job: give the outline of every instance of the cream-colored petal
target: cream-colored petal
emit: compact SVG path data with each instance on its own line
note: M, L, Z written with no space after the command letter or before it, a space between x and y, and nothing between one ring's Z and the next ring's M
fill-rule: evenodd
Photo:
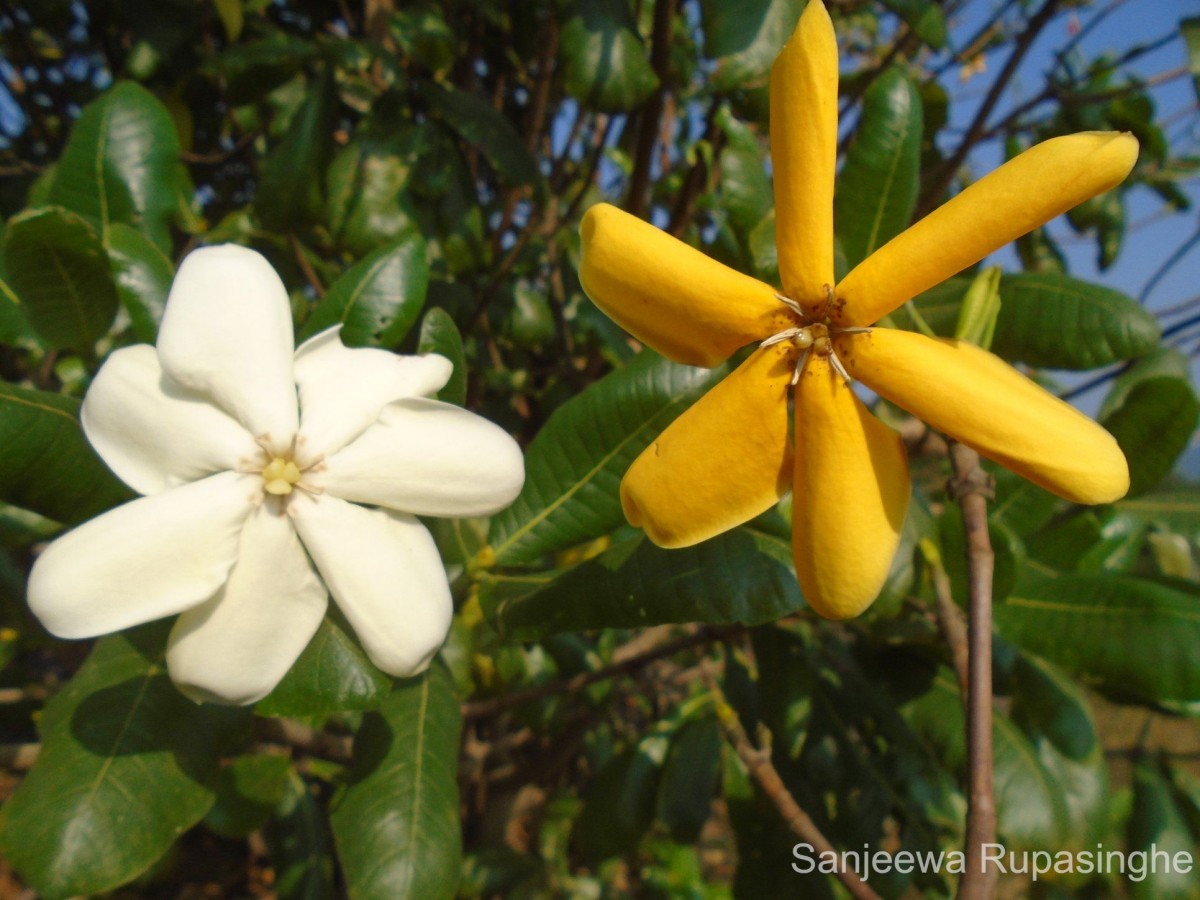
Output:
M183 613L171 631L166 658L170 676L182 692L197 702L247 705L267 695L287 673L320 626L329 598L324 585L314 572L289 517L274 503L264 503L249 517L243 530L237 561L224 588L206 602Z
M401 398L430 396L444 386L452 371L452 363L440 355L402 356L375 348L348 348L341 342L339 324L311 338L296 351L294 369L300 399L301 421L298 443L298 457L305 465L308 458L335 453L360 435L377 420L385 405Z
M784 293L811 310L820 310L826 302L826 287L834 285L833 202L837 148L838 52L833 26L822 0L810 0L794 33L773 64L770 79L770 140L774 181L777 253Z
M791 460L788 437L787 394L792 371L792 354L785 344L759 350L673 422L634 462L621 482L621 500L629 523L643 528L654 543L671 548L690 546L735 527L772 507L788 489Z
M518 444L503 429L475 414L449 404L421 398L396 401L385 408L378 421L353 442L327 460L316 482L329 494L350 501L379 505L407 513L445 517L489 516L512 503L524 484L524 459Z
M36 560L28 582L28 602L33 613L51 633L64 638L94 637L172 615L204 602L222 588L236 560L241 529L251 509L251 497L255 490L250 479L227 471L122 505L72 530L49 545Z
M297 497L291 505L296 527L319 572L371 660L384 672L405 678L425 670L447 637L453 610L446 573L430 533L416 518L379 509L367 509L325 494L315 498Z
M994 355L968 343L877 327L868 334L839 337L842 360L851 374L884 397L953 438L1046 489L1074 502L1095 504L1113 502L1126 494L1129 484L1128 465L1115 439L1095 422L1033 382Z
M162 372L155 350L151 345L136 345L114 351L94 378L81 407L81 421L88 440L109 467L130 487L142 494L153 494L201 478L217 471L235 469L242 460L256 459L260 452L247 430L206 398L175 383Z
M599 204L590 208L581 223L582 259L579 275L584 291L601 310L638 339L674 361L692 365L713 367L747 344L765 338L794 324L771 287L725 266L661 230L610 205Z
M1131 135L1113 132L1088 132L1051 139L1036 145L978 181L880 248L850 272L838 286L835 318L843 324L869 325L896 309L907 300L945 280L1003 246L1089 198L1114 187L1126 177L1137 158L1138 143Z
M884 585L899 542L911 492L906 455L900 435L874 417L824 358L811 358L796 388L795 415L795 465L793 495L793 551L798 579L807 602L818 613L833 620L857 616L875 600Z
M267 435L277 451L289 448L298 424L296 389L292 373L294 342L290 303L283 283L265 258L253 251L231 244L193 250L182 262L169 295L157 341L160 364L173 380L212 399L256 436Z

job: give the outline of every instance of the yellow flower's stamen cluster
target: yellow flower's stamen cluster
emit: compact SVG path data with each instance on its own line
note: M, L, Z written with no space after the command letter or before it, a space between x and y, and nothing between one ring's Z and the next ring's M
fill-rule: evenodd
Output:
M852 380L834 349L830 336L849 334L869 333L871 329L863 327L845 327L833 325L828 314L834 299L833 289L825 284L826 301L817 317L811 316L801 304L782 294L776 292L775 297L792 311L804 324L794 328L786 329L771 336L761 342L760 346L764 348L789 340L800 352L790 384L796 386L804 368L813 353L828 360L833 369L841 376L848 387Z
M320 471L323 467L324 457L320 456L303 467L296 461L297 451L295 437L287 451L281 453L276 450L269 436L264 434L255 439L263 454L259 461L243 460L237 469L241 473L259 475L263 481L262 489L265 495L282 498L285 502L295 488L312 495L322 494L322 489L304 481L304 475Z

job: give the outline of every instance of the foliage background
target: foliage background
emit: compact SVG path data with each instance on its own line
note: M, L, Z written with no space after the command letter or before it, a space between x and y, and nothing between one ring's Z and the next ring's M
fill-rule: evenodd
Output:
M925 850L960 846L963 810L961 701L933 611L934 579L944 568L957 600L966 598L962 525L947 495L944 444L894 410L879 409L909 437L918 495L886 593L863 620L832 626L807 612L790 570L786 506L690 551L660 551L623 524L615 486L637 451L721 375L668 363L638 347L583 298L576 275L579 215L594 201L616 202L740 269L776 283L765 113L767 68L799 15L800 0L317 1L313 0L0 1L0 213L0 697L2 878L54 897L121 889L121 896L174 896L187 888L277 896L837 896L832 882L791 872L793 839L722 739L717 718L730 707L768 749L789 788L838 847ZM1131 179L1007 251L994 349L1099 415L1132 461L1134 491L1111 508L1076 509L1001 471L991 522L996 554L996 744L1000 836L1010 849L1195 847L1200 833L1200 746L1199 489L1170 472L1189 444L1200 409L1190 382L1199 342L1196 194L1200 23L1180 3L840 0L830 3L842 52L843 161L837 200L840 266L849 266L950 193L1032 141L1085 128L1133 130L1143 153ZM342 320L348 342L450 356L457 374L442 396L500 421L528 447L528 487L512 508L489 521L436 526L460 609L441 663L426 677L393 685L367 663L342 622L331 617L285 683L251 712L193 707L165 679L160 625L86 645L53 642L24 611L24 576L39 543L129 496L90 451L74 417L91 375L112 348L152 339L175 265L194 244L247 243L267 255L290 287L300 336ZM1197 897L1195 875L1126 880L1061 876L1032 887L1041 896ZM933 329L952 333L968 276L915 301ZM889 876L872 883L885 896L943 896L954 887L948 875ZM699 678L703 659L719 665L722 696Z

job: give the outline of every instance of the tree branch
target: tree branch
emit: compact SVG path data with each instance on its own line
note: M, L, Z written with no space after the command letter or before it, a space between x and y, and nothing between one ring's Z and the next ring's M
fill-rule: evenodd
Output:
M643 217L647 206L651 164L655 145L658 137L659 123L668 86L671 34L674 15L675 0L655 0L654 19L651 49L651 65L659 80L659 86L643 107L639 117L639 128L629 189L625 204L626 211L636 216Z
M993 789L992 676L991 642L993 555L988 531L987 500L993 493L992 478L980 468L978 453L962 444L952 443L951 458L955 474L953 488L961 509L967 540L969 593L968 632L969 647L967 709L968 805L966 828L966 869L958 887L957 900L986 900L994 895L998 871L984 869L983 846L996 841L996 814Z

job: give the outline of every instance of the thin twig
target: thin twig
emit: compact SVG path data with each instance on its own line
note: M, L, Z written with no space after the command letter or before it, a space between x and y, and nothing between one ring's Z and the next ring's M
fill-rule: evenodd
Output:
M31 768L40 754L41 745L37 743L17 743L13 744L0 744L0 769L5 769L13 771L22 771Z
M930 569L936 600L936 613L939 626L950 649L952 660L964 701L969 694L969 642L967 624L962 612L953 599L951 581L945 569L936 545L923 539L921 543L921 551Z
M339 736L316 730L284 718L268 718L260 717L255 719L255 735L258 741L262 743L282 745L305 755L340 763L349 763L352 758L352 738L348 736Z
M647 204L653 152L659 133L660 120L666 95L668 91L671 35L674 18L675 0L656 0L654 12L654 22L651 43L651 65L659 81L659 86L643 106L639 118L639 127L629 188L625 206L626 211L636 216L643 216Z
M969 647L967 709L968 805L966 828L966 868L958 887L957 900L986 900L994 895L998 871L984 866L983 845L996 843L996 815L993 784L992 679L991 642L993 555L988 531L987 500L993 490L992 478L982 470L978 453L965 445L954 442L951 446L951 459L955 474L954 491L960 504L967 541L969 597L968 616L968 643Z
M692 647L731 637L743 630L738 626L727 628L702 628L694 633L653 647L595 670L578 674L569 678L559 678L522 690L483 700L464 703L461 709L463 717L467 719L486 717L523 704L555 695L572 695L595 682L612 678L635 671L655 661Z
M756 783L780 814L794 834L812 846L821 858L834 858L838 853L813 820L798 804L771 761L769 748L756 748L751 742L736 712L729 705L711 669L709 662L705 659L700 666L701 677L716 703L718 719L730 743ZM850 866L837 866L834 872L850 894L859 900L881 900Z

